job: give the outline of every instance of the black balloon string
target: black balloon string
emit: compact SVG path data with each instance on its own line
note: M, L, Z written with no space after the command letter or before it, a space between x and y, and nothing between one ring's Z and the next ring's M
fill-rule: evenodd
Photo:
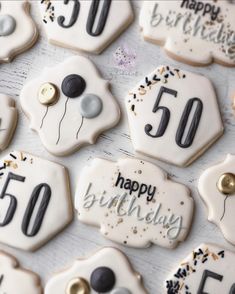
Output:
M84 119L83 115L82 117L82 120L80 125L76 134L76 139L78 139L78 135L83 125Z
M69 99L69 97L67 97L65 104L64 111L63 115L59 123L58 136L58 138L56 144L57 146L60 140L61 134L61 127L63 120L65 117L67 110L67 106Z
M226 195L225 199L224 200L224 208L222 218L221 216L220 220L221 222L224 217L225 215L226 204L226 200L227 200L229 195Z
M43 127L44 121L48 113L49 108L47 105L46 111L43 117L41 122L40 129Z

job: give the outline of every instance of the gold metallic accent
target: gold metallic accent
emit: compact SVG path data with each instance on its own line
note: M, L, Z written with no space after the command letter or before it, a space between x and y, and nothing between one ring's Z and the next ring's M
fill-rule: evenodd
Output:
M217 186L220 192L226 195L230 195L235 194L235 174L231 173L225 173L221 175L217 183Z
M90 288L86 280L82 278L73 278L69 283L66 289L66 294L89 294L90 292Z
M54 84L50 83L45 83L40 87L39 91L38 98L41 104L42 104L47 106L55 104L58 100L59 96L59 93L57 88Z

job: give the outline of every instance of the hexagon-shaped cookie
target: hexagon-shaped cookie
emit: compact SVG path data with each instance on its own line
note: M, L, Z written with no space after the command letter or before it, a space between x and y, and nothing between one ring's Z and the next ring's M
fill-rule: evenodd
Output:
M120 117L120 112L119 107L110 91L108 82L102 79L93 63L84 57L79 56L75 56L54 67L45 69L39 77L29 82L22 90L20 99L23 110L30 120L30 127L38 133L44 146L47 150L55 155L60 156L67 155L88 144L94 144L99 134L117 124Z
M179 243L184 241L188 234L193 216L194 206L193 199L191 198L189 189L185 186L168 179L167 174L162 170L156 166L148 162L141 160L124 158L114 162L96 158L89 165L85 167L81 174L78 182L75 200L75 206L78 212L78 219L87 224L99 227L101 232L106 238L124 245L139 248L143 248L154 244L172 249L176 247Z
M70 195L69 180L67 172L63 166L47 160L22 152L15 151L2 158L0 162L0 242L20 249L32 251L37 249L58 233L71 222L73 216L73 212Z
M160 293L175 294L207 294L218 294L226 293L233 294L235 290L234 276L235 266L235 253L228 250L212 244L202 244L191 251L187 257L180 261L180 263L171 274L166 281L164 291Z
M70 293L75 293L94 294L99 293L122 294L145 294L147 293L143 286L141 276L134 271L126 256L122 252L117 249L109 247L105 247L94 254L85 259L77 259L72 266L58 273L51 278L46 285L45 290L45 294L50 294L55 293L59 294Z
M1 293L8 294L12 294L17 292L17 294L24 294L28 293L33 294L42 294L43 290L41 285L40 278L34 273L25 269L21 268L17 260L12 256L4 252L0 251L0 287Z
M1 42L0 51L0 62L9 62L17 55L25 51L32 46L36 41L38 36L38 32L35 24L29 13L30 5L27 0L18 1L12 0L10 1L0 1L0 44Z
M129 0L106 0L102 1L92 0L81 1L77 0L66 0L62 1L54 0L43 0L39 2L41 15L48 39L51 43L76 50L95 53L100 53L120 34L129 26L133 19L133 12Z
M225 160L222 162L212 166L203 172L199 179L198 186L199 192L203 200L207 207L208 211L208 220L214 223L219 227L223 234L226 239L234 245L235 245L235 226L234 221L235 199L235 155L228 154Z
M166 1L158 0L148 0L143 2L139 20L143 35L146 40L153 42L163 47L169 56L179 61L183 61L192 65L207 65L214 61L223 65L230 66L235 66L235 44L234 40L235 34L235 7L233 1L216 1L208 0L204 1L194 0L183 0L179 1L171 0Z
M148 156L180 166L186 166L190 164L217 140L223 134L223 127L214 89L210 81L203 76L175 68L171 66L161 66L145 77L135 88L131 90L126 98L126 105L132 142L135 150Z

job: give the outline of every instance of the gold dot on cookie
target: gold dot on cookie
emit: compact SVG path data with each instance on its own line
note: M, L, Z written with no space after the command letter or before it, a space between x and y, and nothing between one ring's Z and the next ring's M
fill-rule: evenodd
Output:
M89 294L90 292L90 288L86 280L82 278L73 278L69 283L66 289L66 294Z
M57 87L54 84L50 83L45 83L40 87L38 97L40 103L44 105L50 105L54 104L58 101L59 95Z
M228 195L235 194L235 174L231 173L225 173L221 175L217 183L217 187L222 194Z

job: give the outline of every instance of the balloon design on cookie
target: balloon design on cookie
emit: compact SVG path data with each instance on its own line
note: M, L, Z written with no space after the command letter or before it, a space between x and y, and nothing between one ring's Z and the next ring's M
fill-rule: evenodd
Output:
M43 290L40 282L40 278L34 273L26 269L22 269L19 265L18 261L12 256L0 250L0 289L1 293L8 294L13 294L15 293L20 294L24 294L28 293L33 294L42 294Z
M188 63L192 65L207 65L214 61L225 66L235 66L235 20L234 16L235 12L235 6L232 1L192 0L166 1L158 0L148 1L144 1L141 11L139 22L145 39L164 47L165 51L174 59Z
M120 159L117 163L101 159L95 158L91 164L84 168L79 178L75 200L75 206L78 212L78 219L87 224L100 227L100 232L107 238L118 243L128 246L139 248L147 247L152 244L156 244L171 249L177 246L179 242L184 241L189 231L193 215L194 207L193 200L190 196L190 193L186 186L174 182L168 179L166 173L156 166L143 160L133 159Z
M0 62L9 62L17 55L25 51L32 46L33 46L37 39L38 35L36 26L29 13L30 5L27 0L18 1L12 0L14 1L0 1L0 44L1 42L0 51Z
M91 53L100 53L119 35L129 26L133 19L133 12L129 0L106 0L102 1L98 0L88 0L84 1L76 0L63 0L59 1L55 0L42 0L39 3L43 24L48 38L51 43L61 46Z
M194 250L184 259L180 263L168 278L165 284L165 289L164 293L171 294L189 294L224 293L233 294L235 290L234 274L235 268L235 253L215 245L209 244L202 244Z
M134 147L135 151L179 166L186 166L190 164L215 142L223 133L223 126L216 98L216 94L211 83L206 77L186 71L170 66L160 66L144 78L135 88L130 91L126 98L126 105L132 142ZM214 124L210 124L212 120Z
M231 243L235 245L234 217L235 203L235 156L230 154L229 153L224 161L211 167L204 171L199 180L198 186L199 192L208 209L208 220L216 224L221 230L225 238Z
M38 133L46 149L53 154L59 156L70 154L86 144L94 144L96 139L100 133L116 125L120 117L120 111L118 106L108 88L108 82L102 79L98 73L96 68L87 58L76 56L68 59L64 62L52 68L46 68L38 78L28 83L22 90L20 99L23 110L30 120L30 127Z
M69 180L67 171L63 166L47 160L42 159L27 153L15 151L3 157L0 161L0 242L10 246L25 250L32 251L36 250L57 234L70 223L73 217L73 210L70 195Z
M0 105L1 103L0 112L0 151L1 151L7 148L13 136L17 123L17 121L18 113L15 105L15 101L10 97L6 95L2 94L0 94Z
M141 276L134 271L126 256L122 252L117 249L109 247L105 247L86 259L77 259L72 266L61 272L53 276L47 283L45 289L45 294L57 293L58 294L99 294L103 293L116 294L145 294L147 293L143 286Z

